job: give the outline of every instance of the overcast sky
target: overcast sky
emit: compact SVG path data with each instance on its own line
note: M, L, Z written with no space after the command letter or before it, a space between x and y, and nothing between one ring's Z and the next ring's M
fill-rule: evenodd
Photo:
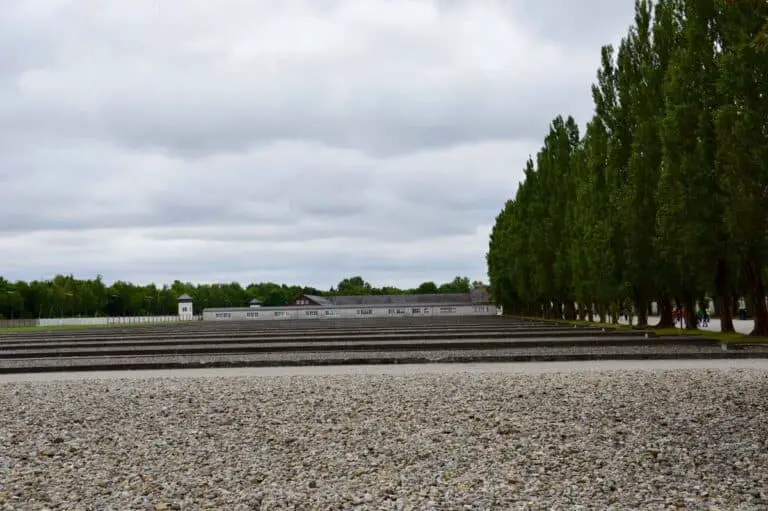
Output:
M44 279L60 273L141 283L271 281L329 287L347 276L360 275L375 285L413 286L425 280L446 281L459 274L487 282L485 259L490 229L505 200L514 195L527 155L537 152L553 116L572 113L582 126L593 111L589 88L599 65L599 46L619 40L632 20L633 0L257 0L4 0L0 15L0 274L10 279Z

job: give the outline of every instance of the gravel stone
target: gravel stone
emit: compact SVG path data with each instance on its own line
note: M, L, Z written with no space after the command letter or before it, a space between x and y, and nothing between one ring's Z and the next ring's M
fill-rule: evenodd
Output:
M439 374L115 379L9 383L0 385L0 510L179 509L467 509L648 509L714 509L745 510L768 509L768 416L768 372L754 369L706 370L687 370L522 374L478 373Z

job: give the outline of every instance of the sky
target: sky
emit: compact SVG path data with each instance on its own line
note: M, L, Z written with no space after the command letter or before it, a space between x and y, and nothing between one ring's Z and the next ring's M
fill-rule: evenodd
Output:
M595 79L601 45L619 41L632 21L634 0L279 0L4 0L0 15L0 275L10 280L47 279L59 274L143 283L277 282L328 288L346 277L360 275L374 285L415 286L424 281L447 282L457 275L487 282L486 254L490 230L505 201L514 196L527 158L538 151L553 117L572 114L582 126L593 113L590 86Z

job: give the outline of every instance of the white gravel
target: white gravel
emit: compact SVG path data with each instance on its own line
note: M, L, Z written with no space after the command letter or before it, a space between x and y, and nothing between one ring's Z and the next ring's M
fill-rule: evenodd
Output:
M601 373L372 375L77 380L0 384L0 509L494 509L768 509L768 372L754 369L711 370L615 371Z

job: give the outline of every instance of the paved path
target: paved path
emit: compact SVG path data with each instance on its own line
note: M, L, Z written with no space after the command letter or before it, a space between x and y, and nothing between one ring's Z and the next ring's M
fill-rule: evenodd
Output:
M711 360L592 361L588 362L553 362L437 364L334 366L274 367L264 367L225 369L194 369L78 372L66 373L41 373L0 375L0 384L11 382L40 382L64 380L102 379L136 379L159 378L210 377L235 377L312 376L358 374L410 375L418 374L497 373L535 374L614 371L712 369L724 370L733 369L756 369L768 371L768 359L719 359Z
M740 333L745 334L749 334L754 327L754 320L742 320L734 319L733 321L735 330ZM710 323L707 327L698 327L702 330L717 332L720 332L721 325L719 319L712 319ZM649 324L653 325L659 322L659 316L649 316ZM620 324L627 324L627 320L620 319Z

